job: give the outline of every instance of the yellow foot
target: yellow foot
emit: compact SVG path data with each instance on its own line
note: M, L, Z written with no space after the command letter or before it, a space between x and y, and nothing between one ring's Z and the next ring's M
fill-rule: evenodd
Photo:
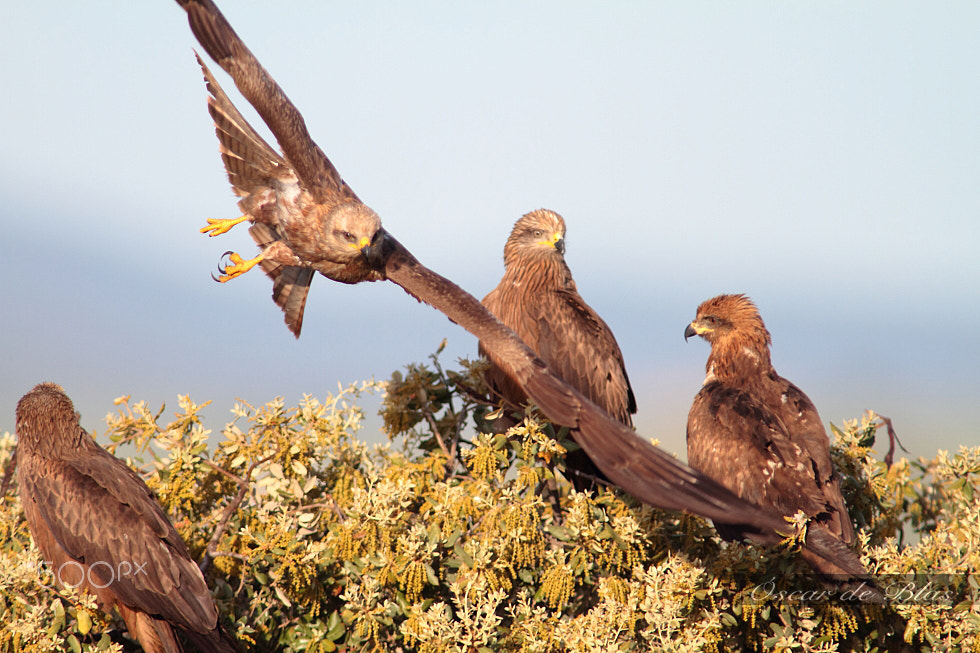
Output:
M235 219L207 219L208 225L200 229L200 233L207 233L211 237L217 236L227 232L236 225L249 219L248 215L243 215Z
M219 266L220 276L216 277L212 276L216 281L223 283L240 276L244 274L260 263L263 258L261 254L253 259L245 260L241 258L239 254L232 252L226 252L230 262L230 265Z

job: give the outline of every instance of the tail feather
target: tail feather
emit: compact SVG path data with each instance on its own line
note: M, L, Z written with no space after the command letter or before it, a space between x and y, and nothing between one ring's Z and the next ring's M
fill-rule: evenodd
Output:
M283 312L285 323L297 339L301 331L307 298L315 271L310 268L295 266L285 266L269 260L264 260L259 263L264 272L273 280L273 299ZM260 247L264 248L280 239L271 228L261 223L256 223L249 228L249 232Z
M182 629L181 634L202 653L241 653L237 644L224 630L219 624L216 628L206 633L199 633Z
M173 627L167 621L152 616L144 612L132 609L117 602L116 607L126 624L130 636L136 639L146 653L181 653L182 649L177 641Z

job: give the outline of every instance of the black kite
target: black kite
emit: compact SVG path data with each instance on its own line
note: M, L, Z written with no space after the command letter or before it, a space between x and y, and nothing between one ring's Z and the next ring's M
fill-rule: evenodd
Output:
M249 232L263 251L256 257L245 261L236 253L230 253L231 265L222 268L218 280L224 282L241 275L259 263L274 284L273 298L283 311L286 324L296 337L300 335L307 295L315 272L344 283L382 280L383 276L375 270L383 237L380 219L375 212L362 203L319 149L309 150L295 144L311 142L302 117L272 79L252 103L266 122L289 136L279 140L286 157L281 156L258 135L236 109L199 57L209 92L208 107L215 124L222 158L234 193L244 198L238 204L244 215L232 220L208 219L209 226L200 230L216 237L242 221L252 222ZM241 77L259 76L258 63L252 55L226 58L234 65L241 61ZM234 52L236 43L245 48L239 39L229 47ZM315 184L303 183L302 179L316 179Z
M685 328L685 339L696 334L708 341L712 348L706 364L706 378L690 410L687 427L688 462L692 467L720 482L744 499L788 517L802 510L817 526L823 527L846 544L852 544L856 536L840 491L840 481L830 459L829 440L813 403L799 388L776 373L770 359L771 338L753 302L744 295L722 295L705 301L698 307L695 320ZM738 529L717 524L718 532L731 540L739 535Z
M610 328L579 294L564 256L565 223L561 215L549 210L541 209L526 214L516 222L504 247L505 273L498 285L481 302L540 357L554 373L626 426L632 427L632 416L636 411L636 402L626 371L621 351ZM509 405L520 408L527 403L527 396L520 385L481 343L480 354L488 358L491 364L486 376L491 389ZM601 475L584 455L577 451L568 453L567 463L570 470L579 473L572 478L578 488L590 487L589 477Z
M570 427L573 438L612 482L641 500L659 508L694 513L722 523L735 525L759 543L778 543L789 528L782 515L745 501L709 477L688 467L633 432L557 376L512 331L493 316L482 304L455 284L420 264L395 238L385 232L381 248L380 273L420 301L429 304L474 335L552 422ZM340 191L335 177L322 172L335 170L322 151L309 137L299 113L237 35L211 0L176 0L186 11L192 32L209 55L230 75L245 98L256 107L282 148L302 188L313 197L336 197ZM866 571L839 539L815 529L807 535L806 546L813 556L839 565L846 574L861 575Z
M81 427L71 401L60 386L42 382L21 398L16 409L18 487L29 529L44 558L45 568L60 584L88 589L107 613L116 607L131 634L148 653L176 653L181 650L174 633L175 628L202 651L232 652L238 650L218 624L216 608L200 570L191 558L186 546L142 479L120 460L109 454Z

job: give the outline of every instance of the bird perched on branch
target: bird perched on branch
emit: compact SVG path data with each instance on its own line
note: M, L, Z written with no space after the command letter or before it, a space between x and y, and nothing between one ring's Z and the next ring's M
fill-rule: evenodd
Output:
M176 653L181 650L175 635L175 628L202 651L234 652L237 648L218 623L216 608L200 570L191 558L186 546L142 479L120 460L109 454L81 427L71 401L60 386L43 382L22 397L16 408L17 468L19 491L29 529L44 558L45 570L60 584L89 590L107 613L117 608L131 634L148 653Z
M636 411L636 402L626 371L621 351L610 328L581 297L563 255L566 229L564 219L553 211L541 209L526 214L516 222L504 247L505 273L498 285L481 302L536 353L554 373L624 425L632 427L632 416ZM481 343L479 352L492 363L486 375L491 391L511 407L519 408L527 404L527 395L519 384ZM604 477L581 450L568 453L566 461L576 487L582 489L591 486L593 477Z
M839 477L830 459L829 440L813 403L799 388L776 373L770 358L771 338L755 305L747 296L741 294L716 296L699 305L695 319L685 329L685 339L698 334L710 343L711 351L707 361L705 381L690 410L687 427L688 464L719 482L743 498L787 517L802 510L816 527L825 529L845 544L851 544L856 536L841 494ZM742 535L737 528L716 523L720 535L732 540Z
M447 279L426 268L390 234L381 229L379 242L372 241L372 256L364 255L370 268L417 299L432 306L479 339L483 348L552 422L569 427L571 435L610 481L644 502L663 509L691 512L723 523L735 525L755 541L768 544L781 541L788 528L781 514L762 508L740 498L714 480L694 470L636 434L554 373L535 353L473 297ZM343 201L358 202L351 191L340 184L330 161L308 134L297 109L242 42L212 0L176 0L186 10L191 30L206 52L231 76L243 96L256 107L284 151L284 160L308 195L328 204ZM817 558L838 562L856 575L866 573L861 564L852 565L853 554L835 538L828 539L817 531L807 534L805 547ZM375 275L364 271L364 280L372 280ZM354 283L358 274L342 280Z

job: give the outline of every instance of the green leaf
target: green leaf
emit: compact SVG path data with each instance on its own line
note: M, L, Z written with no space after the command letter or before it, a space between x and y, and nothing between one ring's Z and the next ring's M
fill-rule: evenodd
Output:
M441 529L438 523L432 522L427 530L427 538L428 544L433 545L439 542L441 534Z
M329 629L324 637L332 641L336 641L342 637L346 631L346 627L343 621L335 610L331 615L328 621Z
M87 635L90 631L92 626L92 618L88 611L80 608L76 613L77 630L83 635Z
M546 527L547 532L556 538L562 541L569 541L574 538L569 530L562 526L551 524Z
M473 559L464 549L458 542L454 547L454 552L459 559L470 568L475 568L475 563Z

